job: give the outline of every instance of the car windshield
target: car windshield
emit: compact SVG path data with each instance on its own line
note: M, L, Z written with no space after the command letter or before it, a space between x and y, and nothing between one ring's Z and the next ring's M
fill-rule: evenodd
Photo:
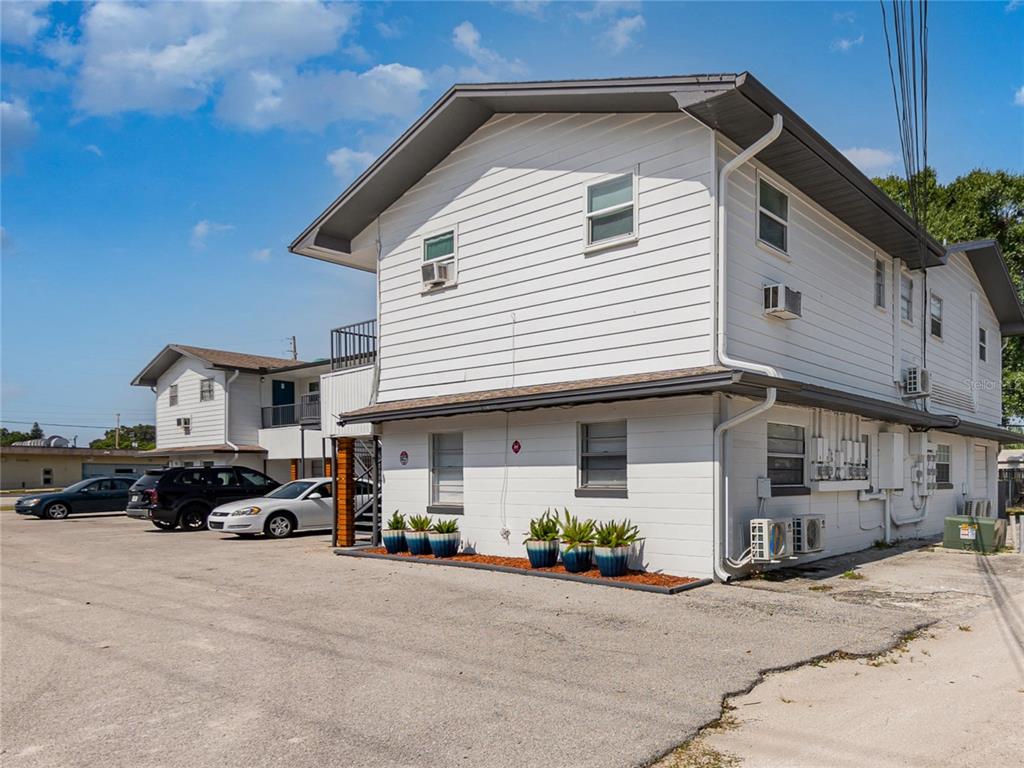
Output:
M315 484L311 481L293 481L279 487L265 496L268 498L295 499Z
M76 492L92 484L95 481L92 479L88 479L86 480L80 481L72 485L68 486L63 490L66 492Z

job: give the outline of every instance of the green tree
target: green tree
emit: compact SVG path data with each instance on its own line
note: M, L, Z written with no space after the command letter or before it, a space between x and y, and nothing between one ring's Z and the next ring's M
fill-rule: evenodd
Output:
M33 422L32 426L29 433L29 439L41 439L45 437L45 434L38 422Z
M5 427L0 427L0 446L9 446L14 443L24 441L30 439L30 433L26 432L9 430Z
M122 426L119 443L121 449L151 450L155 448L156 433L154 425L138 424L134 426ZM90 448L113 449L117 442L116 429L107 429L104 437L90 442Z
M939 240L952 243L993 238L999 243L1009 270L1020 295L1024 298L1024 174L995 171L975 170L944 185L938 182L934 169L928 168L921 172L921 180L927 193L928 204L924 222L929 232ZM1024 419L1024 338L1009 338L1003 354L1003 421ZM874 178L875 184L904 208L910 210L907 181L900 177Z

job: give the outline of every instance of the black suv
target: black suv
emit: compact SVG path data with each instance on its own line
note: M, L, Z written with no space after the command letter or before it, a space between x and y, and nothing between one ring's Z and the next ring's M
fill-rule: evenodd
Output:
M262 496L277 487L279 483L262 473L245 467L220 466L199 468L191 467L147 471L131 488L126 513L130 517L150 520L154 526L163 530L171 530L179 526L183 530L201 530L206 528L208 515L213 508L231 501Z

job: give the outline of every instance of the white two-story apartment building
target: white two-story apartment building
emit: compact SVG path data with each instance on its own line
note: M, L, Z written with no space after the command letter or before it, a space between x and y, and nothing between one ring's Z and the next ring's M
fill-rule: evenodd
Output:
M795 554L801 561L863 548L879 540L932 534L970 502L995 499L998 443L1016 439L1001 428L1001 339L1024 333L1024 311L995 242L942 245L916 229L910 218L821 136L749 74L686 77L454 86L293 242L293 252L377 274L377 345L366 395L345 399L346 370L323 381L335 405L325 435L371 424L382 440L383 513L458 515L464 544L482 553L520 555L529 519L552 507L601 520L628 517L641 528L643 565L673 573L726 579ZM794 528L797 541L781 550L765 550L764 533L785 538Z
M256 468L283 482L297 477L322 476L325 471L325 459L328 455L320 427L319 387L321 374L330 370L330 361L306 362L175 344L168 345L132 380L133 385L150 387L155 394L156 454L170 457L170 464L189 466L238 465Z

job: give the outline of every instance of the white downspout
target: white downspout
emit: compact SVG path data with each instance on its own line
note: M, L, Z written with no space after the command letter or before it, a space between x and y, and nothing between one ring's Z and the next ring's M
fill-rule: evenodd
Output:
M231 461L236 460L238 453L238 447L230 439L230 411L229 402L230 386L239 375L240 371L236 369L230 378L225 382L225 396L224 394L225 406L224 442L235 451Z
M746 163L781 135L784 120L779 113L773 116L772 129L724 165L719 174L715 194L717 198L713 206L715 241L715 256L711 272L712 293L717 292L717 304L713 312L716 341L715 347L717 363L724 366L763 374L775 378L781 378L780 373L773 367L732 357L727 354L727 303L728 293L727 270L727 206L729 177L737 168ZM758 405L716 426L713 441L713 553L715 575L722 581L728 581L734 574L730 572L728 547L729 543L727 484L723 483L722 460L724 452L724 435L730 429L774 407L777 396L776 386L766 389L766 399Z

